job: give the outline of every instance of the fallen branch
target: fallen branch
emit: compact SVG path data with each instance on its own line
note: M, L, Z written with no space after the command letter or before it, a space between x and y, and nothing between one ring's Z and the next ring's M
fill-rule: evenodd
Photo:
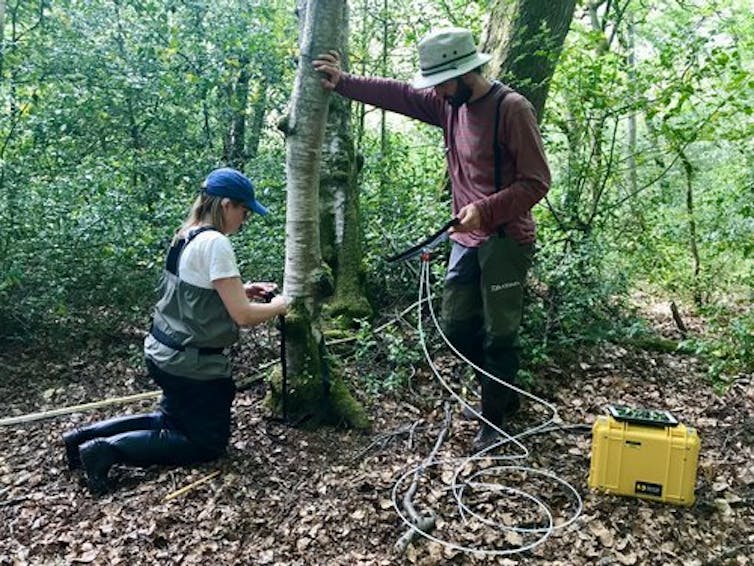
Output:
M384 448L389 441L395 438L408 434L409 436L409 443L411 443L413 435L418 425L424 421L420 419L410 425L406 425L395 430L377 436L369 445L354 456L351 460L352 463L358 460L378 444L380 448Z
M683 338L685 339L688 333L688 329L684 322L682 318L679 310L675 302L671 300L670 307L673 319Z
M436 522L435 514L431 511L426 514L419 514L413 504L413 498L418 488L419 481L425 470L435 459L442 444L447 437L451 426L452 413L450 403L446 401L444 405L445 416L442 427L432 450L415 472L411 485L404 495L402 501L403 508L413 524L398 540L395 544L395 551L404 554L408 546L421 532L429 532L434 529Z
M155 390L126 396L111 398L94 402L87 403L44 411L0 419L0 426L4 426L32 422L64 415L96 409L112 405L129 403L158 397L162 394L160 390ZM243 391L248 389L254 384L263 379L261 375L243 382L239 382L236 387L237 391ZM273 362L268 365L273 365L280 362Z
M423 423L422 419L419 419L412 425L409 431L409 437L407 441L407 447L409 450L413 450L414 444L413 445L414 435L417 427L422 421Z
M219 470L217 470L181 488L166 495L163 501L168 501L180 496L192 490L198 486L218 476L222 472Z
M95 409L116 404L127 403L148 399L155 398L160 395L161 391L150 391L126 396L107 399L99 401L44 411L6 418L0 420L0 426L4 426L22 423L26 423L58 416Z
M20 496L4 501L0 502L0 507L2 507L11 506L22 502L28 499L30 497L27 495L22 495L24 496Z

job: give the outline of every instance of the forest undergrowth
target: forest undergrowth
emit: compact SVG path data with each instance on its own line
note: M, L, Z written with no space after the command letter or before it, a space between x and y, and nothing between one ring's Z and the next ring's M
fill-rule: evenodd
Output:
M65 469L60 434L84 422L113 415L153 409L154 400L3 427L0 446L0 564L118 563L377 564L411 563L430 564L746 564L754 546L754 384L749 374L738 377L721 393L712 386L705 362L690 354L649 351L608 342L581 349L564 364L556 360L536 371L531 391L556 406L563 424L588 425L579 430L538 435L526 442L531 454L526 465L551 471L571 483L584 499L584 510L576 522L527 553L488 557L462 552L420 538L399 556L392 547L405 530L390 501L396 478L428 455L439 431L447 398L421 358L404 353L417 345L410 326L402 323L402 364L411 366L392 387L370 387L368 381L380 378L379 364L360 365L354 353L359 345L340 344L331 350L346 360L346 371L374 423L369 434L334 428L312 431L280 425L263 404L266 388L263 381L239 394L234 405L235 428L228 456L218 462L184 468L117 468L112 475L115 490L98 500L89 495L79 474ZM601 494L587 488L591 442L588 427L609 403L665 408L699 432L701 443L694 505L687 508ZM139 333L130 333L118 347L90 348L73 353L69 358L3 354L0 361L6 377L0 385L5 417L152 390L139 362ZM237 375L253 376L256 368L275 357L276 329L266 327L247 333L234 354ZM479 549L512 548L520 539L485 529L467 531L449 516L438 523L438 534ZM441 457L465 456L477 425L453 406L450 434L439 451ZM508 425L511 431L522 431L542 419L542 408L529 402ZM658 334L673 338L678 330L666 310L644 309ZM416 500L419 508L451 513L438 497ZM174 491L219 470L210 480L180 496L165 500ZM438 366L451 369L454 363L444 351L436 350ZM436 481L447 481L448 470L438 470Z

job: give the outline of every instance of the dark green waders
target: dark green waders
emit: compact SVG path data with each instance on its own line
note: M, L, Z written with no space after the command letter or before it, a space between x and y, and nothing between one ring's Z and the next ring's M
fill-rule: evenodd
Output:
M507 383L516 384L516 375L519 368L518 333L523 313L524 283L533 258L534 244L520 244L505 235L494 235L478 248L467 248L454 242L446 276L442 304L443 326L447 337L461 353L474 363ZM504 418L517 410L520 402L518 393L477 372L481 387L483 417L499 427Z

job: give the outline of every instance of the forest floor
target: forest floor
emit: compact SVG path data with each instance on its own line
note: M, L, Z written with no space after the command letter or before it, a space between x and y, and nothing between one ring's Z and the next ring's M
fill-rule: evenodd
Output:
M544 542L523 553L491 555L462 551L424 539L417 539L401 554L393 546L406 530L393 506L391 493L398 478L425 459L436 442L445 414L442 392L423 362L402 394L361 395L374 425L368 434L342 429L305 430L287 427L272 419L263 402L266 387L261 384L239 394L234 404L234 431L227 457L213 463L183 468L116 468L110 473L115 488L101 499L90 496L79 473L68 471L59 434L85 422L125 413L152 410L156 401L145 401L0 428L0 564L303 564L307 565L442 564L660 565L749 564L754 553L754 380L743 375L720 395L713 390L700 360L686 355L649 352L606 343L577 355L577 361L541 370L531 391L557 407L560 423L586 426L559 429L525 438L529 457L519 465L545 470L569 482L583 498L583 510L574 523L553 532ZM701 442L694 505L685 507L605 494L587 488L591 446L590 426L609 403L665 408L698 431ZM123 337L129 348L91 347L64 360L29 354L0 353L2 418L154 389L140 368L138 335ZM461 522L449 491L458 458L466 456L477 425L453 407L450 434L437 453L449 462L428 469L414 502L421 512L431 508L438 516L436 535L479 550L509 550L533 542L541 533L490 528L476 519ZM469 486L466 502L497 520L511 521L523 530L541 513L533 500L504 489L478 492ZM520 487L550 505L556 525L576 509L575 501L549 474L503 469L506 485ZM272 347L258 347L266 339L264 330L245 338L235 355L237 374L248 373ZM547 419L542 407L530 401L507 426L516 434ZM217 470L221 473L184 494L166 501L167 495ZM670 315L655 316L657 331L674 339ZM476 469L499 467L507 462L476 462ZM352 375L355 391L364 376Z

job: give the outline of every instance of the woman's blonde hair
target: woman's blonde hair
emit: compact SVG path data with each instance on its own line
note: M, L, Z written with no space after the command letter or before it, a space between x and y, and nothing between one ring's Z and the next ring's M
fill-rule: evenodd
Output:
M191 209L180 228L176 232L174 240L184 237L190 228L200 225L210 225L222 233L224 230L224 224L222 203L228 197L209 195L203 190L193 203Z

